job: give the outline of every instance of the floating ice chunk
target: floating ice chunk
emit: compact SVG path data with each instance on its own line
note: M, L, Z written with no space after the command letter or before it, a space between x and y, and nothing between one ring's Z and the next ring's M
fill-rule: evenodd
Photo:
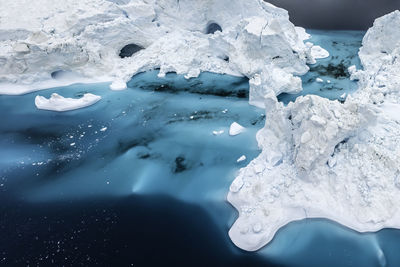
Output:
M35 106L39 109L62 112L62 111L66 111L78 109L90 106L98 102L102 97L92 94L88 93L81 98L77 99L69 98L65 98L61 96L54 92L48 100L42 96L36 96L35 101Z
M236 122L235 122L231 124L229 132L229 135L234 136L238 135L245 131L245 128Z
M242 155L241 157L237 159L237 163L239 163L245 161L247 159L245 155Z
M327 83L330 84L331 82L331 80L327 80Z
M107 127L104 127L100 129L101 132L105 132L107 129Z
M218 131L213 131L213 135L217 135L215 136L219 135L222 135L224 132L224 130L220 130Z
M314 45L311 49L311 54L314 59L321 59L329 57L329 52L321 47L317 45Z
M115 81L110 85L110 89L115 91L124 90L128 87L127 86L126 82L125 82L121 80L117 80Z
M317 77L316 82L321 83L325 82L324 81L323 79L319 78L318 79Z

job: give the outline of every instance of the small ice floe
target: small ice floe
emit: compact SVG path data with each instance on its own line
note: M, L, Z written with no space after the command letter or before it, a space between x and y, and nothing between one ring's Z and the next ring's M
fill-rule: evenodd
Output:
M241 157L237 159L237 163L239 163L245 161L247 159L245 155L242 155Z
M77 144L75 143L71 143L70 146L75 146Z
M107 127L104 127L100 129L101 132L105 132L107 129Z
M225 109L221 112L224 114L226 114L228 111L228 109Z
M314 45L311 49L311 54L314 59L321 59L329 57L329 52L321 47L317 45Z
M213 135L217 136L218 135L222 135L224 132L224 130L218 130L220 131L215 131L211 132L213 133Z
M323 79L319 78L318 79L317 77L316 82L321 83L325 82L324 81Z
M115 80L115 82L114 80L110 86L110 89L115 91L124 90L128 87L127 86L126 82L125 82L121 80Z
M236 122L233 122L230 127L229 134L229 135L234 136L238 135L245 131L245 128Z
M331 82L331 80L327 80L327 83L330 84Z
M98 102L102 97L90 93L84 94L82 98L77 99L71 98L66 98L54 92L49 99L42 96L36 96L35 101L35 106L39 109L62 112L65 111L74 110L90 106Z

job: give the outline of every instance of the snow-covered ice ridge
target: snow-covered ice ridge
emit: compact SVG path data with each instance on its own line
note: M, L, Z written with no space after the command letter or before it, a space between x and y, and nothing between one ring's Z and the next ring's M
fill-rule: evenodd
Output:
M315 57L327 56L320 48L304 42L309 36L303 28L295 27L289 20L287 11L276 7L261 0L209 0L205 1L175 0L67 0L61 3L49 0L22 0L16 1L0 0L0 92L4 94L22 94L43 88L54 87L59 73L65 72L71 74L69 79L61 80L61 84L79 81L112 81L111 89L126 89L126 83L135 74L149 70L159 68L161 77L169 72L184 74L188 78L197 76L204 71L248 77L251 81L250 102L263 107L263 96L270 91L274 94L297 92L302 89L301 79L295 75L302 75L308 71L307 63L315 62ZM120 58L120 52L129 53L129 44L133 55ZM219 27L223 30L214 32Z
M359 88L356 93L348 97L343 104L316 96L299 97L295 102L285 106L277 101L275 96L271 94L265 102L266 112L266 125L256 136L263 153L240 171L230 188L228 199L239 212L239 217L230 230L229 234L234 243L243 249L251 251L257 250L271 241L278 229L292 221L308 218L327 218L359 232L373 232L385 228L400 228L400 66L400 12L396 11L376 20L373 27L365 35L359 54L364 70L357 70L351 66L352 79L359 80Z

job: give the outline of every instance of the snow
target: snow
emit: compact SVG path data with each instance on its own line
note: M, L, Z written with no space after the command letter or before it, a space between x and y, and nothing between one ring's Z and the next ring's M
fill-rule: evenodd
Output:
M296 101L285 106L270 95L266 112L266 126L256 135L262 153L246 167L242 169L231 185L227 200L239 211L239 217L228 233L236 245L245 250L254 251L269 243L280 228L293 221L309 218L327 218L359 232L377 231L383 228L400 228L400 179L400 143L398 139L400 135L399 113L400 103L400 77L398 73L400 66L400 12L397 11L376 20L364 38L359 54L364 70L351 69L352 79L360 80L358 92L348 96L343 104L316 96L299 97Z
M229 131L229 135L231 136L235 136L240 134L244 132L246 129L242 126L236 122L233 122L230 127Z
M117 80L115 81L110 85L110 89L115 91L122 90L126 89L127 87L127 86L126 82L125 82L121 80Z
M160 69L159 77L163 77L168 72L184 74L186 78L195 77L204 71L248 77L251 81L250 98L254 104L263 107L263 96L268 94L293 93L301 91L301 79L297 76L308 72L307 64L315 61L313 54L321 49L313 48L312 44L305 45L303 41L310 37L303 28L296 27L291 23L287 12L261 0L240 1L216 0L208 1L170 0L154 1L137 0L117 1L95 0L70 0L61 5L51 0L32 1L24 0L11 2L4 0L0 0L1 8L0 13L0 65L0 94L21 94L64 84L54 78L51 74L60 70L77 74L78 78L71 82L102 81L111 81L110 89L121 90L126 88L126 83L135 74L154 69ZM120 58L119 53L122 48L131 43L144 48L130 57ZM222 32L218 31L213 34L206 34L206 29L210 22L214 22L221 26Z
M40 109L60 112L65 111L74 110L90 106L100 101L101 97L93 94L88 93L84 94L81 98L77 99L69 98L65 98L57 93L53 93L49 99L42 96L36 96L35 100L35 104L38 109Z

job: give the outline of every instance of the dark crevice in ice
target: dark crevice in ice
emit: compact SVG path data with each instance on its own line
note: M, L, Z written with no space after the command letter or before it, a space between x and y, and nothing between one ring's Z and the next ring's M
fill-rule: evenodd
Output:
M119 55L121 58L130 57L134 54L143 49L144 49L143 47L136 44L129 44L125 46L121 49Z
M62 70L58 70L51 73L51 78L55 79L59 79L63 77L66 73L66 71Z
M206 34L213 34L218 31L222 32L222 27L218 24L213 22L208 25L206 30Z

